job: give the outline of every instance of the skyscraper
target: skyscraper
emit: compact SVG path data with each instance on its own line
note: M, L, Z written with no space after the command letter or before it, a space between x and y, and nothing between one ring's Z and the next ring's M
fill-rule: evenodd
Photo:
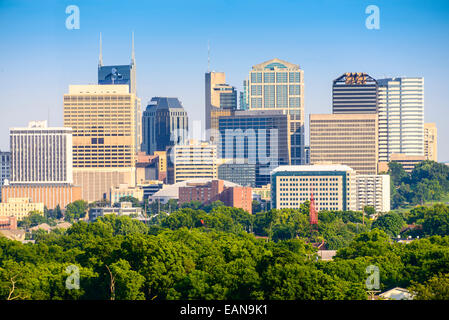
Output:
M11 156L10 152L4 152L0 151L0 186L4 185L5 180L10 180L10 166L11 168L10 157Z
M304 88L303 75L303 70L297 65L276 58L251 67L246 90L248 97L248 106L250 110L281 110L288 115L289 125L288 139L289 155L289 164L301 164L305 163L304 146L304 105L303 92Z
M83 199L90 201L100 200L108 196L111 187L126 183L131 186L135 186L135 166L137 154L137 147L139 143L136 132L137 128L136 121L140 100L129 89L129 85L70 85L68 94L64 94L64 126L73 128L73 170L75 183L83 187Z
M376 80L367 74L365 73L346 73L333 81L333 89L332 87L333 98L332 102L334 114L354 114L377 113L378 108L377 103L378 85Z
M379 161L384 162L390 161L391 154L417 155L424 156L424 79L421 77L404 77L400 78L378 79L379 89Z
M207 136L207 140L214 141L215 131L211 133L211 130L218 130L218 124L217 120L220 115L229 115L231 111L237 109L237 93L236 88L225 83L225 72L207 72L205 75L205 113Z
M359 174L377 174L378 152L378 123L377 114L310 114L310 163L315 164L325 161L349 166Z
M27 127L23 128L10 128L10 135L11 165L11 184L39 184L50 183L71 184L73 181L72 168L72 128L63 127L47 127L47 121L31 121Z
M146 110L143 114L142 121L142 129L143 141L141 150L150 155L154 154L155 151L166 151L166 147L173 146L176 144L183 143L187 140L188 130L188 117L186 112L177 98L159 97L153 97L149 103Z

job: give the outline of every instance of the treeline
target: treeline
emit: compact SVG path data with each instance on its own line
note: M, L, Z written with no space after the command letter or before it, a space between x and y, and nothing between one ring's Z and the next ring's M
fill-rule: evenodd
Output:
M347 246L339 250L333 261L320 261L314 247L301 239L270 241L257 238L252 234L234 229L230 232L218 230L228 228L230 223L217 224L219 219L212 218L208 219L198 210L196 219L192 209L184 209L150 227L128 217L105 216L92 223L81 221L75 224L64 233L39 234L35 244L25 244L0 237L0 299L148 299L319 299L366 299L365 282L367 277L366 268L370 265L379 266L381 291L398 286L412 288L423 299L444 298L449 300L448 291L449 259L449 237L435 236L415 241L409 244L394 243L386 233L377 229L358 234ZM66 284L67 277L66 268L71 265L78 266L80 275L79 289L67 289ZM237 212L231 220L240 219Z
M390 162L388 173L391 178L391 204L393 209L409 205L423 204L428 201L439 201L444 196L449 193L449 166L432 161L423 161L416 165L414 169L411 173L407 173L403 168L401 164L394 162Z

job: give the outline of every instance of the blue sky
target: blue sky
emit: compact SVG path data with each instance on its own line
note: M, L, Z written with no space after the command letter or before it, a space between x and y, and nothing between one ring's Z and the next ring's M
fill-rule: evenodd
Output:
M103 32L103 64L128 64L131 56L131 32L135 31L135 44L137 68L137 90L144 106L154 96L172 96L180 99L192 120L204 120L204 74L207 70L207 42L211 43L211 70L226 72L227 82L240 90L251 66L276 57L300 65L304 70L306 123L310 113L331 113L331 81L345 72L366 72L375 78L398 76L423 76L425 80L425 121L438 123L439 161L449 161L449 128L447 124L449 83L449 1L308 0L304 1L227 0L183 1L130 1L100 0L40 1L0 0L0 149L9 150L9 127L24 126L31 120L49 119L51 125L62 125L62 95L68 91L68 84L94 84L97 80L98 48L99 33ZM365 7L376 4L380 10L380 30L370 30L365 27ZM65 10L68 5L77 5L80 10L80 30L68 30L65 25L66 16Z

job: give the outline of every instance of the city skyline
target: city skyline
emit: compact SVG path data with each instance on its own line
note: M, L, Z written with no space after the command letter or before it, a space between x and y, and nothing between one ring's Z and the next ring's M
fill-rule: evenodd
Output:
M49 120L49 126L63 125L62 98L69 84L96 84L99 48L99 34L102 33L103 65L125 65L131 62L131 35L134 30L137 73L137 94L142 100L142 111L153 96L177 97L182 101L191 121L204 121L204 75L208 67L208 54L207 45L210 40L210 69L226 73L227 83L242 91L242 85L253 65L276 57L298 65L304 70L306 131L310 113L330 113L332 109L332 81L345 72L366 72L376 79L401 76L425 78L425 122L435 122L438 129L439 161L449 161L449 150L445 150L445 139L449 138L449 128L444 127L444 117L439 117L449 105L443 97L449 86L443 75L449 70L448 47L448 24L447 2L398 4L376 1L380 11L380 30L370 30L365 27L365 8L372 3L347 1L351 6L345 7L324 0L312 3L284 1L275 5L284 12L282 18L274 17L271 24L264 23L270 15L263 2L248 1L223 3L198 1L190 4L179 2L145 4L134 2L131 6L112 1L100 11L95 3L80 1L74 4L80 7L80 30L68 30L65 26L67 2L34 3L3 1L0 5L0 26L7 31L1 44L0 90L4 115L0 121L0 150L9 151L9 128L23 126L31 120ZM110 23L120 11L120 23ZM220 12L227 9L229 13L226 17ZM151 16L143 13L158 12Z

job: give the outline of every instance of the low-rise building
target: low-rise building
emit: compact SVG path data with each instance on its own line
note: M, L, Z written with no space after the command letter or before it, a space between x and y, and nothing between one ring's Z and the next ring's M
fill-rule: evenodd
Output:
M0 230L16 230L17 228L17 218L14 216L0 216Z
M8 217L12 216L16 217L18 221L22 220L22 219L30 214L30 212L39 212L43 214L44 210L44 203L40 202L41 203L33 203L30 198L9 198L7 202L0 203L0 217Z
M310 199L312 192L314 197L317 211L326 210L355 210L356 202L356 194L355 171L351 168L345 165L319 164L314 165L305 165L281 166L275 169L271 173L271 196L272 208L282 209L285 208L299 208L301 204Z
M126 216L133 215L137 216L142 214L142 208L138 207L133 207L131 202L121 202L119 207L99 207L91 208L89 211L89 218L91 221L95 221L98 217L101 217L108 214L114 214L118 216Z
M143 201L144 193L142 188L138 186L136 187L132 187L127 184L120 184L119 186L115 186L111 187L110 192L110 194L111 204L118 203L119 203L121 198L124 197L132 197L137 199L141 202Z

